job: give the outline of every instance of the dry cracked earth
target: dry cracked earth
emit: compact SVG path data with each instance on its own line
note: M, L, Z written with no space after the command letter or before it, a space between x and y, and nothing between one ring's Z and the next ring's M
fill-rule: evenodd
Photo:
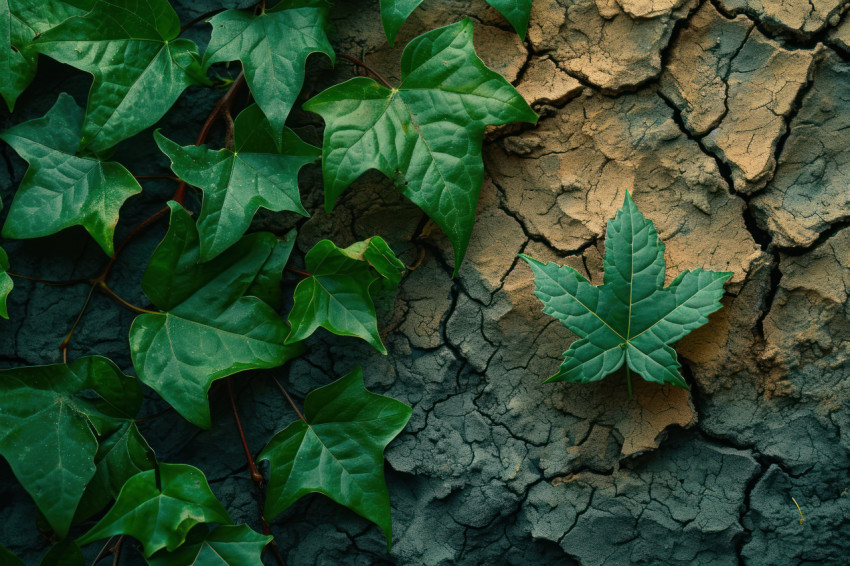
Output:
M387 238L408 264L422 262L379 307L389 357L380 356L363 343L324 334L311 339L309 354L281 372L299 397L362 364L370 387L413 405L411 424L386 452L388 481L393 501L394 545L388 554L378 529L321 497L308 498L276 521L273 527L289 565L618 564L845 564L850 546L850 187L850 18L845 0L536 0L525 44L483 0L426 0L400 32L398 46L423 31L472 16L479 56L513 83L540 114L539 124L489 131L484 153L487 172L472 243L458 278L452 280L448 241L379 174L367 174L349 190L331 216L322 212L319 168L304 171L302 185L311 220L260 214L254 228L280 232L299 225L301 253L325 236L345 245L377 233ZM520 252L570 265L600 284L605 227L629 190L667 245L668 280L680 271L699 267L734 272L721 310L677 347L691 391L641 382L629 401L622 374L592 385L541 383L555 371L573 335L539 310L530 270L516 258ZM224 398L213 388L215 426L200 432L171 414L143 425L161 459L200 465L235 519L257 526L256 499ZM58 361L58 346L87 290L19 285L11 298L12 322L0 324L4 366ZM334 10L335 45L395 78L401 49L386 46L375 0L344 1ZM73 233L41 241L4 243L20 270L64 278L94 272L102 258L84 236ZM104 353L131 371L125 336L133 316L98 296L73 342L72 355ZM293 417L264 373L242 375L239 401L255 451ZM0 540L34 562L44 543L34 530L34 508L2 464ZM40 115L63 89L84 100L88 78L48 62L21 108L21 117ZM185 144L192 140L217 94L190 90L159 127ZM123 259L113 285L142 303L140 270L165 227L160 227ZM144 133L115 154L137 174L167 174L167 162ZM124 231L158 208L173 188L155 181L125 207ZM334 70L318 57L312 61L305 97L358 71L344 62ZM6 203L25 170L25 163L4 147L0 185ZM321 138L321 121L301 112L294 117L299 133L316 144ZM211 2L182 2L184 21L209 9ZM146 408L152 413L164 406L152 396ZM23 118L3 115L3 127Z

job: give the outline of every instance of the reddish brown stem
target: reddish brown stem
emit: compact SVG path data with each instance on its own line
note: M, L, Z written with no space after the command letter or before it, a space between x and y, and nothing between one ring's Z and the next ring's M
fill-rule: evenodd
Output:
M265 486L263 477L257 467L247 443L235 399L231 378L226 379L228 394L239 434L241 443L245 453L249 468L251 477L260 492L259 504L259 512L262 525L262 530L265 535L271 535L270 529L264 515L264 510ZM271 549L276 560L280 566L285 566L285 562L277 547L276 543L273 539L267 547Z
M100 290L109 296L117 302L129 310L130 310L139 314L162 314L156 311L147 310L132 304L121 297L110 288L103 280L97 283Z
M96 284L92 284L82 307L71 328L63 341L60 345L59 348L62 353L63 359L63 363L67 363L67 358L68 346L72 337L82 318L91 300Z
M263 477L258 470L255 463L248 445L241 422L235 400L231 378L226 379L229 398L239 434L249 467L250 473L253 481L262 489L264 482Z
M301 420L306 423L306 419L297 406L292 398L284 387L280 383L275 377L273 380L279 389L285 397L290 405Z
M12 277L18 278L51 286L71 286L86 283L90 283L90 279L79 279L63 281L54 281L41 279L27 276L6 271L6 274Z
M361 67L369 72L382 83L387 88L392 90L394 88L380 73L370 66L364 62L356 58L349 55L343 53L339 53L338 56L343 58Z
M286 267L286 270L301 275L305 277L310 277L313 275L308 272L300 270L294 268Z

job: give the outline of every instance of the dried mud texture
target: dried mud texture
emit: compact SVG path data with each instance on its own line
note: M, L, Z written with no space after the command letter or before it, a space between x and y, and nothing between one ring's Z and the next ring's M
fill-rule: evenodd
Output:
M521 42L504 19L482 0L426 0L401 30L395 49L386 45L375 0L356 0L333 8L337 50L362 59L396 81L402 45L420 32L472 16L477 53L515 85L542 117L538 124L490 129L484 146L486 177L472 239L458 278L451 279L453 259L447 239L379 174L366 174L344 193L332 215L323 212L320 169L307 167L300 178L310 219L260 213L253 227L282 234L295 224L300 230L295 262L318 240L328 237L341 246L380 233L413 269L395 293L378 300L380 327L390 354L382 357L365 343L320 332L308 341L309 353L281 370L243 374L234 380L249 445L255 452L295 417L269 378L280 378L297 398L361 365L370 388L412 405L411 424L386 451L386 472L393 505L393 545L389 553L379 529L321 497L307 497L271 524L288 565L415 565L842 564L850 549L850 189L850 113L850 43L845 4L829 0L535 0L528 42ZM606 223L620 206L627 189L666 243L667 279L688 268L733 271L722 310L676 346L691 391L634 380L634 399L628 399L623 373L590 385L541 383L557 368L574 335L540 310L530 271L517 253L570 265L595 284L601 284ZM173 414L143 423L143 431L164 460L201 467L235 520L259 528L256 499L225 394L212 387L213 430L198 431ZM0 321L0 366L58 362L57 347L85 296L85 287L62 290L20 282L10 298L11 322ZM99 250L80 230L40 242L3 242L17 271L54 279L90 275L102 261ZM133 316L97 294L72 344L71 355L105 354L131 372L125 337ZM36 534L34 506L0 463L0 541L35 565L45 542ZM43 113L64 89L84 100L90 78L49 63L14 118L2 114L2 127ZM159 126L171 137L190 144L219 93L194 88ZM140 270L165 228L159 226L131 247L114 273L112 284L127 299L145 304L138 285ZM137 174L166 174L168 165L146 133L121 146L115 156ZM158 208L174 188L156 180L122 210L121 235ZM362 71L342 60L334 71L320 56L312 58L305 97ZM7 204L26 167L8 148L2 148L0 195ZM319 143L323 125L317 117L296 110L291 123L308 142ZM215 6L192 2L180 10L184 21ZM144 412L151 415L165 406L151 394ZM143 564L127 552L124 564ZM299 279L287 274L287 290Z

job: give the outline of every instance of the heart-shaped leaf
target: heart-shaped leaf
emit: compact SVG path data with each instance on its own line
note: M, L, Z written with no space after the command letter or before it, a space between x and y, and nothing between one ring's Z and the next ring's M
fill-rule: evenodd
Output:
M205 526L195 527L188 535L185 543L173 552L160 551L148 560L149 566L264 566L261 557L263 549L272 540L271 536L260 535L246 525L231 526L222 525L210 530Z
M535 123L537 116L510 83L484 65L474 52L471 20L467 20L429 32L411 41L403 52L401 62L401 85L391 89L365 77L359 77L329 88L306 102L303 109L321 114L326 123L322 157L326 210L330 211L338 197L353 181L370 169L377 169L393 180L398 188L445 231L455 251L455 274L462 262L471 234L484 172L481 150L484 126L521 121Z
M724 293L724 284L734 274L699 269L683 272L664 288L665 270L664 248L651 221L644 218L627 191L623 207L608 224L605 243L604 284L596 288L571 267L549 263L545 264L521 254L534 271L536 289L535 294L544 304L544 312L556 318L581 338L571 344L559 371L547 381L575 381L585 383L600 380L625 364L648 381L688 388L681 374L676 354L671 345L708 321L708 315L722 307L720 300Z
M78 540L79 544L84 545L97 540L117 535L130 535L142 543L146 558L162 548L173 551L183 543L188 532L197 524L212 522L230 524L231 520L225 509L213 494L203 473L193 466L161 463L158 469L141 472L128 480L123 487L114 505L98 523Z
M382 279L389 288L396 287L406 269L382 238L376 236L343 249L328 240L319 241L305 256L306 269L310 274L298 284L294 293L294 304L289 315L291 330L285 341L290 344L306 339L321 326L337 335L361 337L383 354L387 353L378 331L376 313L371 294L372 285Z
M270 473L265 510L266 520L270 520L308 493L322 493L379 526L385 534L389 547L392 537L389 493L384 479L383 450L405 427L412 413L411 408L400 401L365 390L361 368L357 368L346 376L307 395L304 405L304 419L294 422L273 437L257 459L269 461Z
M213 17L209 22L213 27L212 36L205 57L209 63L240 60L249 87L257 103L271 123L275 141L280 144L284 124L301 89L304 79L306 58L312 53L319 52L326 54L334 63L335 55L326 34L329 3L324 0L282 0L273 7L255 15L252 11L227 10Z
M176 13L167 0L98 0L88 14L73 17L44 33L34 43L34 48L56 60L92 74L94 78L88 100L88 105L79 145L93 152L103 151L150 126L162 117L189 85L207 82L195 44L187 39L179 39L180 23Z
M10 238L36 238L50 235L72 226L83 226L109 256L113 254L113 236L120 209L125 200L141 191L141 187L130 172L118 163L102 161L97 158L77 155L77 151L83 119L83 111L68 94L62 93L45 116L20 124L0 133L0 138L14 148L30 165L11 204L8 216L3 228L3 236Z
M0 371L0 453L9 463L17 479L30 494L41 512L60 537L66 535L81 497L96 471L95 458L98 451L98 437L104 437L114 432L135 416L141 404L142 394L137 380L125 375L107 358L89 356L67 364L25 367Z
M213 381L243 370L277 367L301 352L300 346L284 346L286 326L280 316L262 299L279 300L282 267L292 247L292 241L281 242L270 233L249 234L207 264L200 261L200 240L193 220L182 206L171 202L171 222L168 232L152 257L143 278L142 288L155 306L165 312L139 315L130 329L130 342L133 364L141 381L152 388L190 422L204 428L211 426L207 393Z
M234 123L234 150L224 149L214 151L202 146L179 146L157 132L155 136L159 147L172 161L171 169L183 180L203 190L204 197L197 223L201 249L200 261L208 261L238 241L248 228L255 213L262 207L276 212L293 211L305 216L310 216L302 206L298 186L298 171L305 165L316 160L320 155L319 149L300 140L288 127L283 134L282 150L278 151L272 136L272 129L259 107L252 105L239 114Z

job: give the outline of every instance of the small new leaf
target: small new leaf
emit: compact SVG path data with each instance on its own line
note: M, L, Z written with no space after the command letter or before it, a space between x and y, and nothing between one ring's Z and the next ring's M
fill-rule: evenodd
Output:
M474 52L472 38L473 24L468 20L431 31L412 40L404 50L401 61L401 84L392 90L369 78L359 77L329 88L306 102L304 109L321 115L326 123L322 158L326 210L330 211L338 197L353 181L370 169L377 169L393 180L398 189L440 226L449 238L455 253L455 274L462 262L471 234L484 171L481 150L484 126L520 121L535 123L537 116L510 83L484 65Z
M266 520L271 520L300 498L310 493L321 493L379 526L385 534L389 547L392 537L389 494L384 477L383 450L405 427L412 413L411 408L400 401L365 390L361 368L357 368L346 376L307 395L304 405L304 420L296 421L274 436L257 459L269 461L270 473L265 509Z
M158 470L144 471L130 478L122 488L116 502L101 520L78 540L79 544L84 545L97 540L117 535L129 535L143 543L145 557L149 557L162 548L173 551L185 541L187 533L197 524L212 522L230 524L231 520L227 512L212 492L203 473L193 466L161 463Z
M210 530L205 526L197 526L186 536L186 542L173 552L161 551L147 560L150 566L264 566L261 557L263 549L272 540L271 536L260 535L246 525L231 526L223 525Z
M0 453L9 463L17 479L30 494L49 523L61 538L66 535L86 486L96 472L95 460L98 450L98 438L111 434L135 416L141 404L142 394L138 381L125 375L107 358L88 356L67 364L25 367L0 371Z
M301 89L304 80L306 60L311 53L324 53L334 62L335 54L326 34L329 4L324 0L281 0L275 6L256 15L251 11L227 10L209 20L213 28L212 35L205 57L209 63L240 60L249 87L257 103L271 123L275 141L280 144L285 121Z
M62 93L54 105L45 116L15 126L0 133L0 138L9 144L29 165L11 205L2 233L4 237L21 239L47 236L72 226L83 226L110 257L113 253L113 236L120 209L126 199L140 192L141 188L131 173L118 163L102 161L93 157L79 156L77 152L83 121L83 111L68 94Z
M252 105L239 114L234 123L234 150L224 149L214 151L202 146L180 146L156 132L155 137L160 150L171 159L173 171L183 180L203 190L204 196L197 224L200 241L200 261L208 261L238 241L248 228L255 213L262 207L276 212L293 211L304 216L310 216L302 206L298 186L298 172L303 166L316 160L320 155L320 149L301 141L288 127L284 132L281 150L277 150L273 129L257 105Z
M395 38L398 31L410 15L424 0L380 0L382 22L389 44L394 45ZM525 40L531 8L532 0L487 0L487 2L497 10L509 21L521 38Z
M683 272L664 288L665 272L664 245L659 239L653 224L639 212L630 195L626 193L623 207L608 224L605 248L603 285L595 287L574 269L552 263L545 264L521 254L533 270L536 288L535 294L544 304L543 312L557 318L580 338L570 346L558 373L547 381L570 381L586 383L601 380L625 364L648 381L688 388L681 374L676 354L671 345L708 321L708 315L721 308L725 282L734 274L699 269Z
M98 0L88 14L73 17L42 34L32 45L37 51L93 75L93 81L79 145L93 152L103 151L150 126L163 116L188 86L207 82L195 44L187 39L179 39L180 23L176 13L167 0Z
M142 280L142 288L155 306L165 312L137 316L130 329L130 344L133 363L140 380L153 389L185 418L200 427L209 428L211 424L207 393L213 381L244 370L277 367L300 352L300 346L284 346L286 327L282 319L267 302L278 301L282 270L293 241L281 242L270 233L255 233L244 237L210 262L200 262L200 241L196 227L188 212L177 203L171 202L171 222L168 232L152 257Z
M389 288L396 288L406 268L381 237L375 236L344 249L338 247L329 240L321 240L305 256L306 268L310 275L297 284L294 294L294 304L289 315L291 329L286 341L288 345L305 339L321 326L336 335L361 337L383 354L387 353L378 331L376 313L371 294L373 284L380 280Z

